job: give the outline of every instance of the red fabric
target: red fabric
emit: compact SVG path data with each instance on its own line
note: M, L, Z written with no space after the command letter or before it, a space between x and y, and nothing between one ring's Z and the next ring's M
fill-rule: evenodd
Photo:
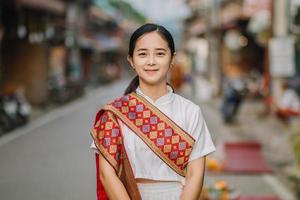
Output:
M276 112L276 114L280 117L287 118L289 117L296 116L300 115L300 112L298 111L297 111L290 109L278 109Z
M185 177L185 171L184 169L187 165L194 141L193 137L187 133L178 126L165 115L157 109L153 108L150 103L135 94L131 94L119 98L107 105L97 114L94 126L91 133L96 145L112 166L118 171L122 163L122 136L120 127L116 119L122 120L130 129L137 131L137 135L142 138L147 145L154 151L158 151L157 155L176 172Z
M161 154L156 154L164 161L176 172L183 176L185 175L184 169L188 161L194 140L189 134L185 132L166 116L162 113L150 107L148 102L144 101L132 94L133 95L127 95L117 99L105 107L97 113L93 128L91 134L97 147L103 154L109 163L114 167L117 173L123 164L122 153L122 144L123 140L120 127L116 119L118 118L128 125L128 127L132 126L139 131L139 137L142 137L150 144L157 147ZM107 195L100 180L99 167L99 155L96 153L97 189L97 196L98 200L103 200L108 199Z
M100 180L99 163L99 157L98 153L95 153L96 167L96 176L97 192L97 200L109 200L107 195L102 184ZM95 118L94 127L96 123L100 118L102 113L100 112L98 112Z
M289 108L280 108L277 104L273 99L271 96L270 96L265 99L266 106L267 105L270 109L272 105L275 105L276 109L275 114L281 119L285 120L289 118L290 117L298 116L300 115L300 111L291 109Z
M260 143L253 141L254 142L250 141L248 142L244 142L226 143L225 146L226 162L224 167L224 171L226 172L241 173L259 173L272 172L271 168L267 165L267 163L261 153L261 147Z
M99 167L99 156L96 152L95 154L96 162L96 177L97 181L96 179L97 183L97 200L109 200L102 184L100 180Z

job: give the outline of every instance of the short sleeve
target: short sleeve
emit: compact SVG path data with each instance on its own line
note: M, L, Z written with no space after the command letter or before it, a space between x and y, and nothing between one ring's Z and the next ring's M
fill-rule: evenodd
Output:
M193 120L191 120L193 123L191 132L190 132L192 136L195 140L195 143L192 150L189 160L189 162L196 159L207 155L215 151L216 149L214 145L209 131L204 118L201 111L199 107L197 108L199 108Z
M101 111L98 111L95 117L94 122L91 128L92 129L94 129L97 121L100 119ZM95 144L94 140L92 140L90 147L91 150L96 153L100 153Z
M94 152L99 154L99 151L96 146L94 142L93 140L90 146L90 149L94 151Z

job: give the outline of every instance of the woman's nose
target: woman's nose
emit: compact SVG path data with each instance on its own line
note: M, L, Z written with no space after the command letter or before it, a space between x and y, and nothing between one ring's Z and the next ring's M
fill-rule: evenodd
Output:
M156 64L154 55L150 55L148 61L147 65L148 64L150 66L152 66Z

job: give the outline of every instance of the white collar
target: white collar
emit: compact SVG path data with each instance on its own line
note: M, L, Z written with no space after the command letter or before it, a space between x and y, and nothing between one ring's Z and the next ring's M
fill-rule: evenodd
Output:
M150 103L157 105L162 105L168 103L173 99L174 95L172 87L171 88L168 84L167 87L167 93L160 97L155 101L154 101L149 97L145 94L143 92L140 87L137 87L136 92L138 94L142 96L147 99Z

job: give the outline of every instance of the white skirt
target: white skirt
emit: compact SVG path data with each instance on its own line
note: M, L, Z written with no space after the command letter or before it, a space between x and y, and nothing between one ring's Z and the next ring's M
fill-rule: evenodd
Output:
M183 187L181 183L179 182L160 182L156 183L137 183L142 199L143 200L178 200L180 199L180 195Z

